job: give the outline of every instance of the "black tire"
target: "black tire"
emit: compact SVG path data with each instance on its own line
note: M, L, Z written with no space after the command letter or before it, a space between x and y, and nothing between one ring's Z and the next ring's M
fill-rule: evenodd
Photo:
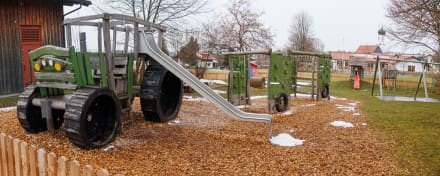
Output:
M283 112L287 110L289 103L289 97L284 93L280 93L277 97L275 101L275 107L278 112Z
M321 90L321 98L328 98L329 94L329 85L325 85Z
M82 148L88 149L93 148L98 148L108 144L114 140L120 125L121 106L118 99L110 89L106 88L93 89L89 88L78 89L73 95L72 98L66 105L66 112L64 116L65 122L65 130L70 141L74 144Z
M31 85L31 86L26 87L24 92L20 94L17 104L17 116L20 124L27 132L32 133L37 133L42 132L47 130L47 125L45 119L42 118L41 107L34 106L32 103L33 98L40 96L39 92L39 88L34 87L36 86ZM52 110L53 121L54 125L54 129L59 129L63 123L64 119L63 118L64 110Z
M166 122L175 119L177 116L181 106L183 91L183 86L182 81L170 72L163 67L159 65L149 65L147 69L144 74L140 89L140 100L142 111L144 115L144 119L148 121L161 122Z

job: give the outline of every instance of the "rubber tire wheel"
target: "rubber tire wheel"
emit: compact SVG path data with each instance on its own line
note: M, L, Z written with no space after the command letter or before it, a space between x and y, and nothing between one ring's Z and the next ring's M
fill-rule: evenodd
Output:
M289 97L284 93L282 93L278 95L275 101L275 107L278 112L283 112L287 110L289 103Z
M27 132L36 134L40 132L47 131L47 125L45 119L42 118L41 107L33 106L32 101L34 98L39 96L39 89L32 86L28 86L25 90L19 97L17 105L17 116L20 124ZM63 120L64 110L52 110L53 121L54 125L54 129L58 129L62 126L64 119Z
M329 94L329 87L330 86L326 85L321 89L321 98L328 98Z
M183 85L181 80L173 74L160 65L149 65L144 74L140 89L140 100L142 111L144 115L144 119L148 121L159 122L167 122L176 118L180 109L182 101L183 89Z
M65 129L70 141L71 142L80 147L86 149L98 148L108 144L114 140L119 129L120 125L121 107L118 99L114 93L109 88L100 88L95 90L91 89L92 91L89 95L81 94L75 94L66 106L65 125Z

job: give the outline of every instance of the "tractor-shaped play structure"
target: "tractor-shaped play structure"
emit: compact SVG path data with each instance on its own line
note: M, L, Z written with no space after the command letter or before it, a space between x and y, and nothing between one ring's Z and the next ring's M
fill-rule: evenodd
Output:
M236 119L257 122L272 122L272 116L268 114L261 114L247 113L238 109L213 91L194 76L161 51L161 45L164 27L128 16L115 14L102 14L71 19L66 19L64 23L67 47L45 46L34 50L29 53L35 77L37 81L25 88L24 92L19 95L17 106L17 114L20 124L26 131L33 133L58 129L64 124L64 129L70 141L81 148L96 148L105 145L114 140L117 133L121 128L122 121L130 120L131 105L133 99L137 94L140 99L142 111L146 120L160 122L165 122L176 118L181 105L183 90L182 81L183 81L219 108ZM87 26L97 29L97 36L98 52L87 52L84 34L80 38L81 42L80 52L76 51L72 44L72 26ZM116 45L120 32L125 33L125 37L123 50L118 51ZM127 52L131 43L133 51ZM153 39L156 33L158 37L157 42Z

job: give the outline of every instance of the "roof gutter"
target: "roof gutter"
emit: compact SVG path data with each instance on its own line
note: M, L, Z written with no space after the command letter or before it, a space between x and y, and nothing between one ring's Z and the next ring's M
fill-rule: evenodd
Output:
M64 17L72 13L81 9L82 7L82 5L81 2L79 7L64 14L63 13L63 17Z

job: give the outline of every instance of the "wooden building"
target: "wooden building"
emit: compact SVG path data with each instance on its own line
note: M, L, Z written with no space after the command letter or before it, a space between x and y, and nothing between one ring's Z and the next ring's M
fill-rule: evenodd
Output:
M63 9L64 5L75 5L88 6L92 2L85 0L1 0L0 3L0 95L5 94L16 93L22 91L24 87L31 83L32 76L32 68L29 62L28 51L44 45L49 45L64 46L64 31L62 23L64 18L64 14Z

